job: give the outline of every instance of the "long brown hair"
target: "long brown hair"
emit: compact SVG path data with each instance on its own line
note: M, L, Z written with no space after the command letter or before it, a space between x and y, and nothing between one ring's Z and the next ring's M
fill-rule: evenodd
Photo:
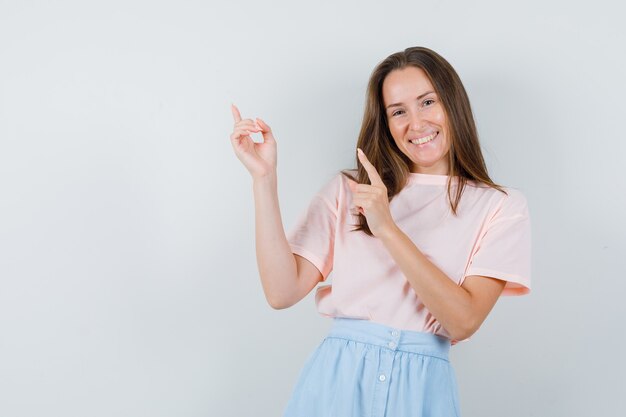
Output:
M391 71L413 66L424 70L440 99L446 116L450 146L448 154L449 177L447 185L448 198L452 212L456 217L457 208L467 181L472 180L507 193L490 179L481 150L471 107L466 91L457 73L445 59L435 52L425 47L410 47L402 51L394 53L379 63L372 72L368 83L363 120L357 142L357 147L362 149L381 177L388 191L389 202L406 185L410 171L411 161L397 146L389 130L382 94L383 81ZM365 169L356 156L356 149L355 154L357 169L344 169L339 173L354 181L364 184L369 184L369 178ZM358 226L351 231L362 231L373 237L364 214L358 214ZM452 195L452 180L458 176L458 184L453 201ZM356 178L347 171L356 172Z

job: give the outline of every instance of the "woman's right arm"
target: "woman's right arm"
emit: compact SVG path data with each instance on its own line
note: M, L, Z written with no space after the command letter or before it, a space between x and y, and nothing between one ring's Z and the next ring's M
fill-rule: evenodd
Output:
M256 247L257 264L266 298L271 306L276 309L281 309L290 307L298 302L311 291L314 286L323 279L319 270L307 259L293 253L285 235L279 207L277 189L277 175L273 173L264 177L254 178L253 183L255 205Z
M278 200L276 166L277 155L276 142L270 127L259 118L256 122L250 119L242 119L236 106L232 105L232 111L235 121L234 130L230 138L236 155L252 175L255 206L255 227L257 264L265 296L271 307L281 309L294 305L310 292L315 285L322 280L322 275L312 263L301 256L293 254L287 240L282 222ZM261 143L255 143L249 135L253 131L261 132L265 140Z

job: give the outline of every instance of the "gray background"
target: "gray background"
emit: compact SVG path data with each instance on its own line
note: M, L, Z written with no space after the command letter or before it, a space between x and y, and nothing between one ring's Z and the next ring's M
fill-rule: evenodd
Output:
M128 1L0 1L0 416L279 416L304 362L330 326L330 320L316 314L313 293L288 310L271 310L264 297L256 266L254 246L254 207L250 175L232 152L230 102L238 105L244 117L262 117L274 130L278 143L279 194L284 225L288 229L317 189L339 169L353 167L367 79L374 66L387 55L409 46L424 45L442 54L458 71L470 96L490 173L496 182L523 190L529 201L533 231L533 288L530 296L501 298L473 340L452 347L451 357L459 383L462 416L616 416L625 414L623 347L626 237L624 169L625 31L619 2L465 1L226 2Z

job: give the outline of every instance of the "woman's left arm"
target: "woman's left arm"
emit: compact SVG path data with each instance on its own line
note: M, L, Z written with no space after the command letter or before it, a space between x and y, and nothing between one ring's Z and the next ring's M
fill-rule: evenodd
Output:
M429 260L416 246L409 237L394 224L393 228L378 235L378 236L405 276L415 292L426 307L455 340L462 340L467 338L477 331L495 304L507 281L494 278L475 275L465 277L463 284L460 286L453 282L445 273Z

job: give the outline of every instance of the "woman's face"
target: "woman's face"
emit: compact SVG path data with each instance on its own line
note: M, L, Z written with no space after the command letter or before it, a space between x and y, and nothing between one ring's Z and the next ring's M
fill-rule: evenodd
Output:
M424 70L413 66L409 66L402 69L390 72L383 81L382 92L388 126L398 148L412 161L411 172L418 173L448 175L448 168L447 154L450 148L448 136L448 127L443 106ZM422 144L415 144L410 142L415 140L428 141Z

